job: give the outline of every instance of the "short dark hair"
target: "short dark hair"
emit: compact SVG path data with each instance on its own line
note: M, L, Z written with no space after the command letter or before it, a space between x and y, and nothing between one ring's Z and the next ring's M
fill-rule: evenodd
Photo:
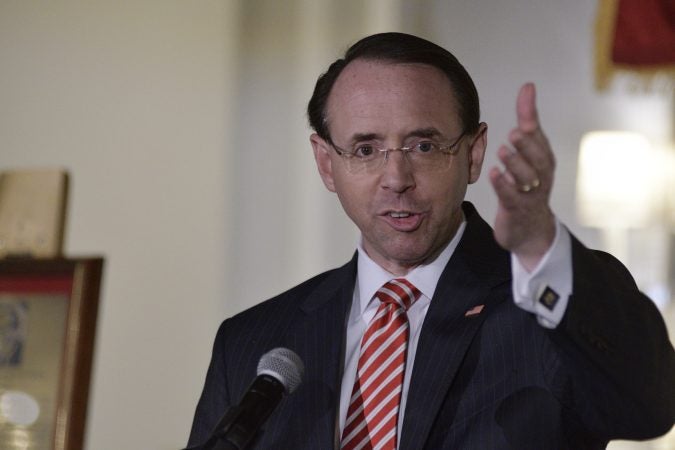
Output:
M331 142L326 115L326 107L329 95L337 79L346 66L351 62L358 59L383 61L395 63L417 63L432 66L442 71L449 80L458 103L460 116L464 132L470 134L478 130L480 118L479 98L475 85L469 74L453 54L445 49L429 41L413 35L396 32L387 32L373 35L363 38L350 47L343 57L332 63L326 72L318 78L307 109L309 124L320 137Z

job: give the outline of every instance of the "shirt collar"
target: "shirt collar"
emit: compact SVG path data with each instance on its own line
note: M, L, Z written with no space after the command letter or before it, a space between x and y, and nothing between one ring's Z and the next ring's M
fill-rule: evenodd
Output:
M462 236L466 226L466 221L463 221L452 239L435 260L427 264L418 266L408 273L404 277L418 288L425 297L432 299L441 275L455 250ZM357 278L357 284L360 312L362 314L379 288L387 282L397 277L380 266L369 257L362 247L362 236L358 243Z

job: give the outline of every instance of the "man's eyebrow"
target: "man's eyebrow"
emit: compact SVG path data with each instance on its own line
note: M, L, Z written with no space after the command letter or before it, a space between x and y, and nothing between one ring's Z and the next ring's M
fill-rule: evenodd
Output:
M382 140L383 136L379 134L375 133L356 133L351 137L350 142L354 143L362 141L377 140Z
M433 127L423 128L414 130L408 133L407 136L408 138L412 137L423 138L433 138L444 137L444 135L437 129Z
M426 128L422 128L416 129L411 131L406 134L406 138L435 138L444 137L443 133L434 127L430 127ZM351 138L350 142L354 143L354 142L374 140L383 140L385 136L375 133L355 133Z

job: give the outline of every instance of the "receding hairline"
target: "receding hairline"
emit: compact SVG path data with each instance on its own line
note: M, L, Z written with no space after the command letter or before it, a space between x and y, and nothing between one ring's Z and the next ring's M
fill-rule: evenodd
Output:
M463 122L460 112L462 107L458 97L457 90L454 84L448 74L438 67L432 64L424 62L404 61L389 57L381 57L373 55L363 55L348 62L340 72L333 83L326 99L322 118L322 122L329 130L329 115L331 100L336 87L344 76L353 65L352 63L367 62L390 66L403 66L416 67L414 66L429 68L441 75L446 81L450 89L452 96L452 104L455 114L459 115L459 120ZM328 135L330 140L333 140L329 131Z
M310 126L318 135L330 142L330 133L327 126L326 105L336 80L347 66L356 60L368 60L394 64L421 64L435 67L445 74L450 82L450 88L458 105L458 112L465 131L473 133L479 128L480 116L479 96L475 84L467 70L451 52L437 44L420 37L400 32L385 32L364 37L346 50L344 56L332 62L325 72L320 75L315 84L314 90L307 106L307 114Z

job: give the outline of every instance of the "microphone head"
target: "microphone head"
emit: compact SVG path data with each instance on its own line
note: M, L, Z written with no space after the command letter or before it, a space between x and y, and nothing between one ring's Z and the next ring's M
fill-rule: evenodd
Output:
M275 348L264 354L259 361L257 368L257 376L265 374L271 376L280 381L288 394L292 393L301 383L304 372L304 365L300 357L288 348Z

